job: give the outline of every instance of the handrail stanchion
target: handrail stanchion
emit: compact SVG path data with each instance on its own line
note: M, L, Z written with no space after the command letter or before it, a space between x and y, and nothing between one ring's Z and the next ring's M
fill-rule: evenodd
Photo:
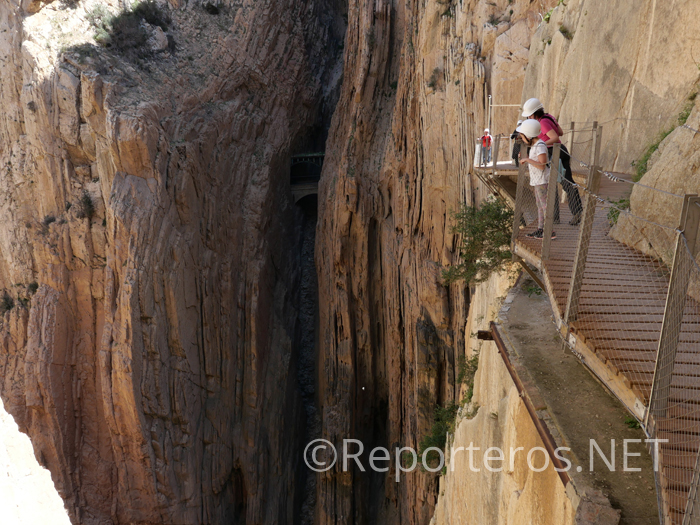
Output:
M654 426L654 422L650 418L656 419L665 416L677 348L679 342L683 315L679 314L684 308L691 274L690 269L682 270L681 265L681 259L686 256L685 247L686 241L692 258L696 257L698 250L697 236L700 225L700 198L695 194L685 195L679 231L676 236L676 243L668 291L665 305L649 404L646 420L646 427ZM683 237L687 238L685 243Z
M496 175L497 164L500 145L501 138L500 135L495 138L492 155L492 177L495 177Z
M574 148L575 128L575 122L571 121L571 133L569 151L570 155L574 156Z
M518 236L520 228L520 223L522 215L524 193L525 191L525 186L529 181L526 180L525 172L526 164L522 163L519 166L516 193L516 197L514 209L514 218L511 245L511 249L514 259L516 258L515 251L515 242Z
M546 211L543 235L543 240L541 258L544 261L548 259L550 250L552 229L553 230L554 211L556 203L559 167L559 163L561 148L561 144L554 144L552 158L550 166L550 177L548 185Z
M591 149L589 160L589 166L597 165L597 161L599 153L600 143L596 141L598 134L598 121L594 121L592 127L591 136L593 140L593 146ZM598 149L598 152L595 150Z
M687 194L684 198L680 224L676 237L676 244L661 329L649 403L645 419L645 430L651 438L657 438L657 424L667 416L667 412L677 351L679 346L686 300L691 278L692 266L687 263L689 257L694 261L699 250L698 235L700 228L700 198L695 194ZM682 524L690 525L694 514L700 511L698 487L700 483L700 450L697 451ZM663 518L667 517L666 500L661 502L663 506ZM662 500L668 498L668 494L662 494Z

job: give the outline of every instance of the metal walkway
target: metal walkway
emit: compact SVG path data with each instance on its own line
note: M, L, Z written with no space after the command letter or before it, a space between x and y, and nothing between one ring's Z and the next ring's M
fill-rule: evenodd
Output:
M658 460L661 467L657 477L657 492L662 523L683 525L696 523L699 508L693 509L700 472L700 299L696 291L700 278L691 255L680 254L687 259L686 280L676 302L672 296L671 275L679 275L676 267L682 259L677 248L672 258L650 256L620 242L610 233L616 218L611 216L612 206L599 205L579 226L568 225L571 215L565 204L560 206L561 222L553 225L552 212L547 217L557 236L543 250L544 240L526 237L537 228L537 215L534 196L528 198L529 178L522 171L519 184L527 184L527 188L520 189L515 214L521 227L514 233L513 254L541 271L541 281L550 299L557 327L575 354L628 408L641 422L650 437L668 441L659 445ZM594 189L596 202L615 201L629 194L630 185L612 181L602 177ZM659 365L659 348L665 345L662 328L666 325L676 327L671 332L675 342L666 367ZM674 231L657 233L660 239Z

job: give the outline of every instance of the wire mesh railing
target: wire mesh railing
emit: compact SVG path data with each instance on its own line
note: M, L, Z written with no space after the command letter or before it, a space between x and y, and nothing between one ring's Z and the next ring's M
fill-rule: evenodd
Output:
M668 505L669 514L673 513L678 523L696 525L700 524L700 442L698 436L700 432L700 390L697 386L697 379L700 374L700 343L697 336L700 331L700 270L693 252L683 237L682 255L678 264L680 272L688 272L688 291L685 305L676 304L674 321L680 323L679 342L675 356L669 390L664 407L660 388L658 397L659 403L652 406L652 413L660 433L667 427L668 431L680 434L684 438L673 440L678 444L674 447L670 443L661 449L666 464L674 466L674 470L666 469L662 471L662 482L670 493L673 489L674 480L678 475L678 468L682 473L682 480L691 479L686 498L669 498ZM660 413L659 405L665 408L666 414ZM678 519L681 514L682 510L683 522ZM693 387L686 387L689 382Z
M526 166L520 169L514 209L513 254L539 266L565 341L575 350L578 340L611 372L606 380L617 383L610 386L642 423L649 438L660 440L659 446L649 448L660 468L655 472L661 524L700 524L700 268L696 261L700 242L697 238L700 227L700 197L682 196L660 190L667 205L677 207L681 219L679 228L657 223L652 218L636 214L620 201L620 187L633 188L629 181L601 171L598 165L602 128L596 127L594 135L586 138L581 134L570 143L571 156L586 170L584 183L574 185L583 202L580 218L567 206L556 207L557 170L553 169L545 193L531 186ZM556 147L551 164L557 165L560 153Z

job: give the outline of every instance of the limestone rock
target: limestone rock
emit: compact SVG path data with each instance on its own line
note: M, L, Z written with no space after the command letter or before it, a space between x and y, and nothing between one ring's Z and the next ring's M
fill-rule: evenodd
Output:
M697 81L697 66L688 47L689 40L696 31L695 25L687 22L700 18L700 3L691 0L662 4L653 0L615 4L614 10L605 0L572 0L554 9L550 22L541 24L533 39L522 101L533 96L540 97L548 111L559 118L560 123L567 125L574 120L580 129L596 120L605 127L601 154L604 169L631 172L632 165L663 130L673 126L686 98ZM571 38L564 36L562 26Z
M148 41L148 44L151 49L156 52L162 52L168 48L168 39L166 35L160 27L157 26L152 28L152 34Z
M14 307L0 319L0 396L21 430L30 437L36 458L47 469L73 523L88 525L127 523L290 523L306 495L298 457L303 447L305 416L297 372L300 259L298 254L304 216L292 203L288 185L288 159L316 128L329 120L337 78L338 42L343 26L338 9L308 8L296 0L284 0L272 9L251 0L226 7L216 18L200 9L170 10L179 51L131 63L116 51L96 47L82 2L70 7L13 0L0 5L0 106L0 287L16 298ZM168 39L158 28L153 44L162 50Z
M320 327L320 396L323 412L323 437L342 446L342 438L362 439L367 451L375 446L416 446L431 426L434 406L454 401L459 394L456 383L458 354L464 349L468 291L463 283L447 287L441 282L441 270L455 261L455 237L451 231L451 213L463 202L474 203L490 193L470 172L475 142L485 124L488 81L498 85L503 95L517 92L518 104L524 75L522 46L527 47L537 5L517 0L491 2L473 0L447 5L433 1L385 16L385 4L372 4L375 15L350 25L345 43L346 55L343 90L329 135L319 196L319 220L316 255L319 277ZM354 510L357 523L427 523L433 515L437 496L437 478L417 471L398 484L388 474L378 491L372 477L334 470L318 477L319 524L334 523ZM495 133L512 133L512 115L500 120ZM521 67L507 67L505 58L509 52L519 55L512 60ZM492 41L500 54L498 59L483 43ZM487 22L492 14L503 22L494 27Z
M49 523L57 525L69 525L70 521L62 500L53 485L50 472L37 463L29 437L21 433L12 418L6 411L0 399L0 506L3 510L3 523L9 525L31 525L41 523Z
M669 269L672 265L676 242L676 229L680 226L683 201L682 196L686 194L697 194L700 187L700 133L694 130L700 129L700 109L696 100L685 125L678 127L661 142L653 161L649 163L649 169L640 182L645 186L635 185L630 196L630 207L631 215L621 214L611 233L614 238L663 262ZM699 283L696 283L691 291L695 297L700 297L697 287Z

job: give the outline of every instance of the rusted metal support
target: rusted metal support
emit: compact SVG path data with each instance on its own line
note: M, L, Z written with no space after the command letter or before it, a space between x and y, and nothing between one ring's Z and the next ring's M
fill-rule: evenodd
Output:
M561 144L555 144L553 150L552 159L550 165L550 176L548 186L547 201L546 210L541 257L543 261L549 259L549 255L551 243L551 236L553 229L554 212L556 204L560 155L561 153Z
M527 180L525 174L526 164L522 163L519 166L517 182L515 207L514 208L514 218L511 245L511 250L514 255L515 253L515 242L518 236L520 229L520 223L522 216L524 194L526 190L525 185L529 184L529 180Z
M547 291L546 287L542 281L523 259L516 255L514 255L516 261L517 261L542 290Z
M529 397L521 381L510 360L506 347L495 323L491 321L490 326L497 348L525 406L551 460L565 488L570 480L566 466L556 454L557 444L545 423L538 416L536 410Z
M493 340L493 332L489 330L478 330L477 333L477 339L480 340Z
M599 157L599 152L600 144L597 140L598 136L598 121L593 121L592 131L593 145L591 149L589 160L589 165L591 166L596 165Z
M572 120L570 129L571 129L570 145L569 150L570 154L573 155L574 153L574 148L575 128L575 121L574 123Z
M589 172L583 212L583 218L580 225L579 238L570 281L564 318L564 322L568 324L575 319L578 312L579 299L586 263L597 202L596 197L599 188L601 172L598 166L602 133L602 127L598 127L595 121L596 132L593 141L593 160Z

